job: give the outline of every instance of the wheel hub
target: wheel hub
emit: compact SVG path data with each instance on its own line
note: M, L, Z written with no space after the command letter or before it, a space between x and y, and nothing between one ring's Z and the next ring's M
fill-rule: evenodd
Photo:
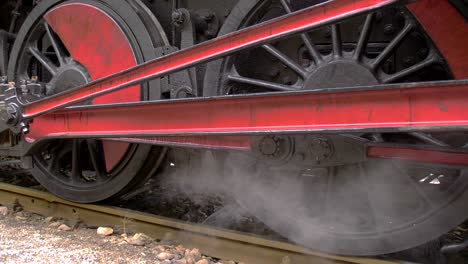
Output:
M259 148L262 154L266 156L275 156L280 150L280 144L279 140L273 137L264 137L261 141L259 145Z
M319 67L313 72L310 75L305 81L304 88L305 90L321 88L335 88L355 86L377 85L379 82L372 72L366 67L350 60L340 60L327 63Z
M47 86L47 95L55 94L77 87L81 86L90 82L91 78L85 67L74 61L72 61L67 64L61 67L60 68L57 73Z

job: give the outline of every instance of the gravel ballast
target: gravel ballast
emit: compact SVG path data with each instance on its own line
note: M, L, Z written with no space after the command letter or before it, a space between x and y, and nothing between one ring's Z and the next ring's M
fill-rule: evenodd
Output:
M10 208L0 206L3 213L7 209L7 215L0 215L0 263L141 263L184 264L236 264L232 261L219 261L202 255L198 249L188 249L180 245L173 245L161 244L142 234L113 234L105 236L98 234L96 229L89 229L78 225L74 226L59 219L47 218L21 211L15 212ZM134 243L134 239L139 239L140 243Z

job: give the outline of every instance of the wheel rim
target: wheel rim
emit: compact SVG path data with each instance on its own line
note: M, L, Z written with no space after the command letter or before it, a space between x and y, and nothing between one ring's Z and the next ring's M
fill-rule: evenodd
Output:
M158 31L159 27L155 23L156 19L143 8L143 4L136 0L125 2L118 4L95 0L73 1L56 1L50 0L41 2L32 12L18 34L12 53L9 69L9 77L15 80L28 79L34 76L39 76L39 81L45 83L47 95L52 95L106 76L150 59L154 58L154 47L168 44L163 32L150 36L148 32ZM153 167L161 150L135 144L95 140L54 140L39 147L34 156L35 163L34 176L51 191L64 198L80 202L93 202L113 197L135 185L155 169L147 166L144 162L152 162ZM88 103L97 104L149 100L148 87L156 88L152 82L99 97ZM139 14L132 6L140 6ZM40 117L35 120L40 125ZM64 149L56 148L61 145Z
M391 164L374 161L368 163L328 168L330 174L303 176L308 167L300 170L290 170L287 176L270 169L271 165L252 165L251 177L247 177L236 168L231 168L236 177L242 177L249 185L243 185L233 180L232 185L239 184L243 195L234 194L241 204L280 234L298 243L314 248L338 254L369 255L388 253L413 247L435 238L463 221L466 217L463 200L467 183L465 170L436 168L405 163ZM349 86L374 85L380 83L392 83L451 79L452 75L442 57L411 14L406 9L398 7L341 22L328 28L323 28L255 49L209 64L205 81L205 95L231 94L330 88ZM279 0L275 1L241 1L226 22L220 34L224 34L322 1L290 1ZM441 145L437 134L414 133L414 135L396 134L357 135L368 140L393 143ZM326 205L321 195L328 189L331 178L337 178L341 182L330 186L337 188L330 196L335 199L334 216L329 219L320 218L313 212L323 212L320 208ZM408 203L402 203L410 197L408 189L418 193L418 203L422 196L432 195L431 209ZM380 183L377 187L367 189L356 185L355 181L362 181L371 173L373 184ZM374 166L381 166L397 175L398 181L375 172ZM381 214L379 221L392 222L371 227L364 217L375 217L375 214ZM346 174L360 176L353 180L345 178ZM392 188L404 193L399 197L395 196ZM378 201L380 206L369 205L370 200ZM380 22L381 36L376 31ZM378 200L385 195L389 201ZM338 206L340 199L346 206ZM426 185L431 188L418 189ZM368 193L373 189L378 193ZM315 198L307 197L306 192ZM465 134L462 141L467 142ZM431 173L438 177L432 178ZM375 208L375 213L369 210ZM372 183L361 184L367 186ZM393 210L389 204L393 203Z

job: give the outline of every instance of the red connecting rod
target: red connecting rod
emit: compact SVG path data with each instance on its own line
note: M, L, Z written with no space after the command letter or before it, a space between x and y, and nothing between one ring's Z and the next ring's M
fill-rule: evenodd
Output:
M350 17L372 11L402 1L396 0L335 0L299 11L289 15L236 32L224 36L155 60L146 63L88 84L84 86L58 94L30 104L23 105L22 110L23 118L32 118L48 112L91 99L97 96L121 89L191 67L200 63L209 61L220 57L225 56L246 48L258 45L293 34L312 29Z
M468 81L458 81L362 87L316 91L249 95L245 96L227 96L223 97L183 99L169 102L147 102L99 107L68 109L47 114L37 118L31 124L31 132L25 136L31 142L42 138L63 137L139 137L172 136L184 137L214 135L252 135L268 133L321 133L333 131L341 133L348 132L399 132L426 129L451 129L458 130L468 128Z
M459 81L409 84L371 87L358 87L341 90L301 92L243 96L230 96L219 98L197 98L170 102L138 103L100 107L68 109L47 114L37 117L31 125L31 132L25 135L26 140L32 143L49 138L70 138L83 137L108 138L138 143L222 149L250 150L250 136L262 133L323 133L334 131L338 133L353 132L395 132L442 129L464 130L468 129L468 81ZM368 150L368 157L398 159L460 166L468 166L468 152L455 153L433 150L370 146Z

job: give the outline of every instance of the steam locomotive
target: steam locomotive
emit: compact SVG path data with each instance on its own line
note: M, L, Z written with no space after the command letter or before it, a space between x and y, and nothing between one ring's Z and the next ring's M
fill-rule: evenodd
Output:
M218 180L229 189L241 188L243 195L235 195L238 203L274 230L299 244L337 254L372 255L389 253L417 246L440 236L463 222L468 217L468 133L468 25L468 4L466 0L333 0L5 0L0 3L0 106L1 113L0 156L18 158L39 182L57 196L76 202L91 203L119 197L139 187L151 175L164 172L163 165L177 153L177 164L201 166L202 159L192 158L194 150L212 153L220 176Z

